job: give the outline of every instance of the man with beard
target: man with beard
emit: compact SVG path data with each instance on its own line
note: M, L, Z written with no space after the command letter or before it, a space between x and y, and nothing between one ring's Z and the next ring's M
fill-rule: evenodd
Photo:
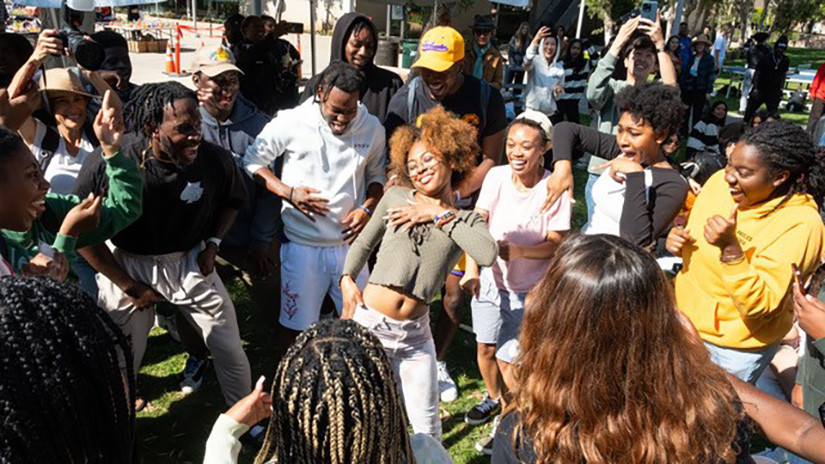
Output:
M363 72L365 76L365 87L362 91L361 101L371 114L377 116L382 123L386 120L389 105L392 98L403 84L402 79L395 73L379 67L373 64L377 49L377 32L374 24L366 15L359 13L347 13L337 21L333 32L330 56L330 61L342 60L354 66ZM321 73L310 79L305 88L301 98L301 102L314 97Z
M297 334L318 320L322 301L328 293L340 314L343 304L339 282L349 245L366 225L382 194L386 176L384 169L385 157L385 134L378 118L370 114L359 101L364 75L356 67L336 60L327 67L315 88L315 96L294 109L281 111L264 129L246 153L245 163L248 173L263 182L268 189L283 199L282 216L287 243L281 245L281 303L280 324L283 330L277 341L283 348L288 347ZM275 175L269 166L280 157L283 161L282 175ZM366 284L367 274L364 269L356 280L362 288Z
M242 347L234 307L222 282L215 271L215 259L222 241L247 198L244 182L231 154L217 146L201 140L201 120L196 95L178 82L143 85L134 98L133 126L137 132L122 143L124 153L139 164L144 181L144 213L138 220L112 238L113 250L103 246L86 248L80 252L98 272L99 304L131 340L135 372L139 369L154 320L153 305L163 301L176 305L203 339L214 359L216 373L227 404L234 404L251 391L250 366ZM76 192L82 195L105 190L107 186L99 159L89 158L75 184Z

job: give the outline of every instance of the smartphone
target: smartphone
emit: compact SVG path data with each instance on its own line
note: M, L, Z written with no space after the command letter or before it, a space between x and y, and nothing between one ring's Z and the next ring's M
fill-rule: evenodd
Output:
M649 20L655 23L657 21L658 5L658 1L649 1L645 0L647 1L643 1L641 8L641 18Z
M304 28L303 23L293 22L288 22L286 25L286 32L290 34L303 34L304 30Z
M796 263L792 263L791 265L795 276L796 281L802 293L805 294L806 292L805 286L803 280L802 275Z

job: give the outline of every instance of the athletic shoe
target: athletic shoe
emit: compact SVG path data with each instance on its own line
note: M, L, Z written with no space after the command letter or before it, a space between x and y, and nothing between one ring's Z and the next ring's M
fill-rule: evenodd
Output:
M457 385L451 377L447 368L446 362L442 361L437 363L438 379L438 385L441 403L449 403L454 401L458 398Z
M183 375L183 379L180 384L181 391L187 395L196 391L201 387L208 365L208 360L201 360L191 355L187 359Z
M496 416L494 420L492 429L488 437L485 437L476 442L475 446L476 450L484 455L488 456L492 456L493 453L494 439L497 427L499 423L500 416Z
M485 423L493 417L500 413L501 410L500 401L492 399L487 395L485 395L484 399L467 412L464 419L467 424L474 425L479 425Z

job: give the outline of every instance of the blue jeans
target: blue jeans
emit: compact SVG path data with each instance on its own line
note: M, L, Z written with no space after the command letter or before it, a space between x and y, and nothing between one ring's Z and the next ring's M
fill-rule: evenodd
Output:
M710 353L711 360L720 367L729 373L736 376L742 380L754 385L764 370L770 363L779 346L778 343L756 350L748 350L736 349L718 346L707 342L703 343Z
M585 198L587 206L587 223L590 223L595 208L593 199L592 194L593 187L596 182L600 176L599 174L588 173L588 178L585 189Z

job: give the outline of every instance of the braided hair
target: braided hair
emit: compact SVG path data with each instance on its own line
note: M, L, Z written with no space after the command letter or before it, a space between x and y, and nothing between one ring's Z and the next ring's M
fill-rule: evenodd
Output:
M764 123L746 134L743 139L744 143L754 148L758 153L761 160L768 168L769 172L773 175L786 170L789 174L788 179L775 190L785 192L783 200L770 212L776 211L795 194L810 194L821 208L825 194L825 151L821 150L818 152L809 135L800 127L786 120L780 120L772 122Z
M172 105L176 100L185 99L192 99L197 103L196 93L177 82L170 81L159 83L151 83L140 86L124 111L128 131L150 137L154 129L163 123L165 106Z
M350 320L339 321L329 320L316 323L300 335L279 364L272 388L273 412L262 448L255 460L256 464L272 461L282 464L414 463L407 428L407 421L403 403L399 397L392 369L381 344L367 329Z
M74 286L47 279L19 278L0 279L0 418L0 463L44 462L107 463L127 463L131 462L135 420L133 389L132 355L124 335L107 314L88 296ZM120 365L126 364L126 378L122 373Z

